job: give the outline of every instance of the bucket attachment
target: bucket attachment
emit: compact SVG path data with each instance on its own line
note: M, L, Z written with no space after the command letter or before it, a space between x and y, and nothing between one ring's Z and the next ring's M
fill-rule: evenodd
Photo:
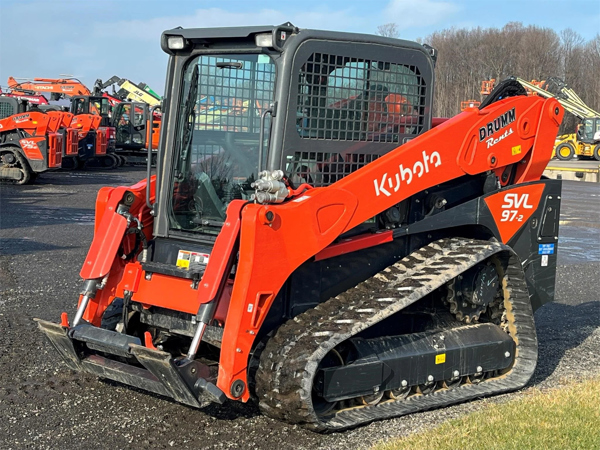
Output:
M210 402L224 403L226 396L211 380L211 369L198 361L187 361L180 362L173 359L170 353L142 346L139 338L96 327L86 323L70 328L51 322L35 319L40 329L48 338L70 369L88 372L99 377L109 379L172 398L178 402L199 408ZM114 355L121 360L109 358L104 354Z

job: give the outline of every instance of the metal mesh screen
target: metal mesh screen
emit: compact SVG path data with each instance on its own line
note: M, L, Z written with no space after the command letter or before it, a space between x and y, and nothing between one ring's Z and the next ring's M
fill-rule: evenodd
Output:
M377 159L380 155L369 154L349 153L342 154L338 153L333 153L313 152L308 151L304 152L295 152L292 162L288 164L287 172L291 178L294 184L308 183L316 187L326 186L335 182L364 166Z
M199 87L196 108L196 130L215 130L235 132L247 132L258 133L260 124L260 114L269 107L273 97L275 74L275 66L266 55L259 55L254 57L255 61L247 60L240 57L213 57L203 56L198 59L199 79Z
M3 119L12 115L16 113L15 105L17 103L13 101L2 101L5 99L0 99L0 119Z
M416 66L399 64L321 53L313 53L302 67L299 76L297 123L298 132L301 138L342 141L399 142L405 137L409 137L419 134L423 129L425 117L426 89L424 80Z

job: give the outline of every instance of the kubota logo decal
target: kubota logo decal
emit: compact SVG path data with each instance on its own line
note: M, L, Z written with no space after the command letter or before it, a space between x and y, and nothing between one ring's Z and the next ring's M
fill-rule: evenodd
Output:
M539 203L543 192L544 184L535 184L527 186L516 187L509 190L503 191L485 198L485 201L493 216L499 231L502 242L507 243L532 215Z
M430 167L436 168L442 165L441 156L436 150L429 155L426 151L422 151L422 159L415 162L412 167L409 166L405 168L403 164L400 164L398 172L389 177L387 172L382 176L381 180L375 179L374 184L376 196L382 194L389 197L392 192L398 192L403 182L407 186L411 184L414 178L420 178L425 174L430 172Z

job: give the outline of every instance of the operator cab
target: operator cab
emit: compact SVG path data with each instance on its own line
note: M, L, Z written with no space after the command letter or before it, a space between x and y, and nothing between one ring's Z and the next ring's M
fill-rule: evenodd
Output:
M595 118L587 118L582 121L582 125L579 129L579 135L580 141L586 144L592 144L600 141L600 116Z
M86 114L99 115L102 119L99 126L109 126L110 116L110 106L107 98L100 96L72 96L71 101L70 112L76 115Z
M164 115L170 118L162 126L158 175L158 203L156 207L155 236L162 237L187 239L211 244L223 225L228 204L233 199L251 200L254 190L252 184L263 170L282 170L291 186L308 183L315 187L327 186L371 162L430 128L434 61L432 49L412 42L376 36L299 29L288 23L278 26L248 27L218 29L173 29L162 34L162 48L170 55Z

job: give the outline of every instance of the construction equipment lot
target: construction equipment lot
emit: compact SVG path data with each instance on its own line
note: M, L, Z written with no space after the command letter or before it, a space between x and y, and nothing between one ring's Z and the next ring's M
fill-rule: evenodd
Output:
M382 439L422 430L480 407L485 402L501 401L524 394L520 392L376 423L347 432L321 435L260 416L255 405L230 402L221 407L215 405L202 410L195 410L166 399L68 370L54 358L54 351L38 330L32 318L57 320L62 311L73 311L80 285L79 269L92 240L95 196L100 187L132 184L145 177L144 169L126 168L118 171L94 172L46 173L35 186L0 186L0 329L2 333L0 352L0 424L0 448L40 448L73 447L96 448L284 448L365 448ZM540 356L535 374L528 386L555 387L572 378L586 377L600 373L600 282L598 276L600 265L600 184L565 181L563 187L556 301L546 305L535 314Z

